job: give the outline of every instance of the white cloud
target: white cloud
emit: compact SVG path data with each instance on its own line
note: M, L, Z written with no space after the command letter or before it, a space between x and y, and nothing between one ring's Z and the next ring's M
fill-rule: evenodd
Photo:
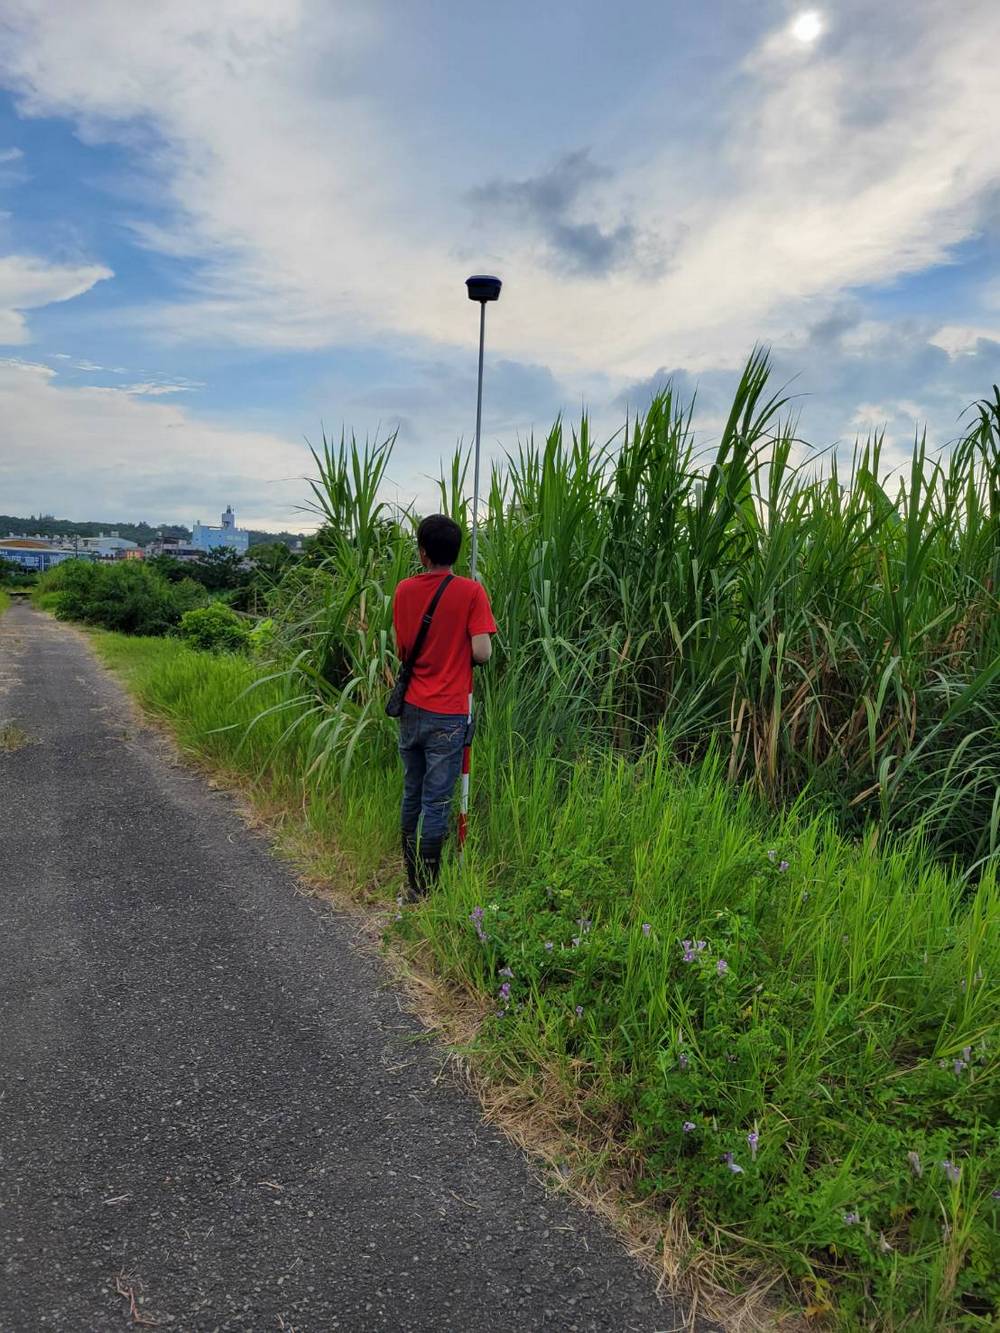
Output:
M756 338L786 338L819 301L846 287L878 282L940 262L976 228L981 201L1000 176L1000 81L968 77L1000 40L1000 8L991 0L918 0L901 7L842 0L812 42L796 41L789 17L761 37L735 77L713 83L713 128L688 144L664 135L664 148L613 161L617 173L584 202L614 229L617 197L633 199L635 227L679 239L668 271L656 280L631 272L568 280L549 271L534 239L508 217L470 237L464 181L449 179L439 147L411 131L405 106L379 99L379 60L396 33L391 8L311 0L188 0L124 8L120 0L8 0L6 74L27 113L69 115L91 141L140 136L143 167L158 174L171 215L136 226L143 243L198 264L191 302L133 316L176 338L227 338L250 344L315 346L390 333L465 344L475 332L460 280L480 262L501 264L508 283L490 332L494 348L562 370L589 368L636 376L669 359L700 367L734 362ZM528 142L515 178L536 175L540 166ZM449 140L464 133L459 117L437 128ZM669 88L660 92L664 126L672 115ZM625 111L615 119L620 142L628 136Z
M0 165L6 165L22 159L24 155L22 150L16 147L12 147L4 149L0 149Z
M981 340L1000 345L1000 327L993 326L946 324L936 331L929 340L947 352L953 357L977 353Z
M10 358L0 361L0 492L5 510L12 513L50 512L78 519L140 519L189 523L232 502L245 526L302 529L313 526L295 511L308 490L300 478L312 464L305 446L266 432L230 429L199 419L173 404L148 402L132 394L89 387L61 387L52 368Z
M45 377L53 377L56 372L50 367L41 363L31 362L14 356L13 358L0 358L0 368L4 367L38 375Z
M87 291L98 282L112 276L111 270L99 264L64 265L48 263L40 259L22 255L0 256L0 345L15 345L31 341L23 311L74 298Z
M190 392L194 386L190 384L150 382L141 382L128 385L104 386L86 386L97 392L136 396L155 397Z

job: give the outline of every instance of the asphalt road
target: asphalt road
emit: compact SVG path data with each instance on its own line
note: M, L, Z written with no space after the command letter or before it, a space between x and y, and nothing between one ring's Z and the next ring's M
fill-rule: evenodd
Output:
M141 1326L144 1319L181 1330L643 1330L664 1330L682 1323L678 1311L657 1301L651 1281L592 1217L545 1191L519 1152L481 1120L476 1104L444 1076L444 1054L403 1009L376 962L353 945L350 921L296 893L291 875L241 822L228 798L170 760L161 743L135 726L124 697L76 633L20 605L0 620L0 1330L109 1330Z

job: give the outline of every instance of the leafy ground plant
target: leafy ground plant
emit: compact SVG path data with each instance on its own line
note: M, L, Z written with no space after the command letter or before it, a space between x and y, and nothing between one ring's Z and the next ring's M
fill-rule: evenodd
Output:
M193 647L208 651L245 652L251 643L251 625L246 619L221 602L215 602L205 607L197 607L185 612L181 617L177 629L178 636Z

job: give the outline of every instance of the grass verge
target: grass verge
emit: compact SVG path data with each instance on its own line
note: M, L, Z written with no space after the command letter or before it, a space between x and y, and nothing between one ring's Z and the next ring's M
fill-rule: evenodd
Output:
M381 905L388 931L452 1039L459 1037L488 1107L523 1141L544 1149L576 1192L604 1203L677 1290L715 1298L743 1290L727 1311L730 1327L763 1323L762 1304L747 1297L778 1276L809 1316L848 1328L966 1329L991 1327L1000 1305L1000 1070L996 1025L1000 1007L1000 899L991 875L973 887L927 857L917 841L849 844L825 820L794 809L780 818L727 785L714 757L694 769L673 764L664 745L652 745L637 763L606 755L570 763L518 742L497 717L478 739L474 842L462 867L451 866L432 900L396 920L395 806L400 780L387 758L309 775L304 729L284 710L278 681L261 681L246 659L200 653L174 642L96 634L95 645L147 709L168 723L182 749L239 785L278 828L282 843L316 879L346 877L359 899Z

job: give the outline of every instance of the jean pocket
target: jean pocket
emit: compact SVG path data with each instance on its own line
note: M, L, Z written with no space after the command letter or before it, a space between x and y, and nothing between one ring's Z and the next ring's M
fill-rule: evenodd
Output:
M428 748L440 751L450 751L463 745L466 726L465 719L459 719L452 723L437 725L428 735L426 743Z

